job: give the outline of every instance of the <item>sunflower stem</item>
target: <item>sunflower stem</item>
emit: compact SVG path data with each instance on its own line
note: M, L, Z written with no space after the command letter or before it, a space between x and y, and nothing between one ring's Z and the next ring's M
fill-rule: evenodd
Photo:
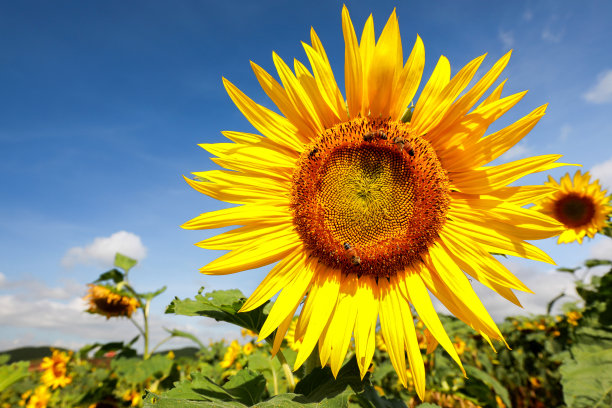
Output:
M293 391L295 388L295 380L291 369L284 355L280 349L279 349L276 355L276 356L281 364L284 373L289 386L289 391Z
M145 360L149 358L150 357L149 350L149 327L148 320L150 305L150 299L147 299L147 300L143 309L144 325L144 348L143 359Z

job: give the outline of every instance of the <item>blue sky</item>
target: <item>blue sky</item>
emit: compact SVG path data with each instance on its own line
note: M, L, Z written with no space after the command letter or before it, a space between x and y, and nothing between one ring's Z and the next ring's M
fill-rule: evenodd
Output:
M253 131L223 90L222 75L259 103L272 107L250 70L249 59L273 73L272 50L288 62L295 58L306 61L300 41L309 41L309 29L313 25L327 50L338 81L342 84L344 56L340 14L342 3L331 1L287 2L129 1L81 2L5 1L0 6L0 87L3 97L0 112L0 282L0 350L29 344L51 344L75 347L93 341L128 339L129 323L108 321L81 313L85 285L111 266L110 260L117 247L141 260L131 275L134 285L147 291L167 284L168 291L152 305L156 324L192 330L205 340L236 336L236 329L200 319L163 316L163 310L173 296L192 297L203 284L209 289L239 288L249 295L268 269L221 277L200 276L198 269L220 254L192 246L215 232L180 230L179 225L201 213L226 206L189 189L180 175L216 168L197 143L223 142L222 130ZM418 33L426 46L426 79L440 55L448 56L454 73L473 58L488 52L482 72L512 47L515 52L502 78L508 78L505 95L527 89L529 93L492 131L549 102L548 114L504 160L549 153L565 154L564 162L582 164L585 170L593 170L608 188L612 187L612 150L609 143L612 133L612 54L610 50L612 4L606 1L518 1L514 2L450 1L417 2L404 0L375 2L353 1L346 2L358 33L369 14L373 13L377 35L396 6L406 55ZM523 297L526 312L540 313L547 301L570 284L567 276L555 273L550 265L512 260L507 265L537 293ZM590 256L602 256L612 252L610 244L601 237L581 246L576 244L557 247L553 239L538 243L561 265L575 266ZM497 319L520 310L482 290L483 301ZM526 177L525 183L543 183L545 173ZM551 172L556 177L574 169L564 168ZM163 336L159 328L153 336Z

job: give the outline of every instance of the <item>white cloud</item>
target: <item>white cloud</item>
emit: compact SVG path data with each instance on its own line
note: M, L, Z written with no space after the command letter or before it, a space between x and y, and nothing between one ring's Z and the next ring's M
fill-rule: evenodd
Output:
M92 243L84 247L73 247L68 250L62 259L62 265L68 267L72 267L78 264L97 264L104 267L108 267L113 266L115 255L118 252L136 259L141 260L146 256L147 251L146 247L142 244L140 237L132 233L124 231L120 231L113 234L109 237L96 237Z
M500 160L506 162L526 157L530 153L532 149L526 143L520 143L514 146L501 156Z
M589 252L591 257L595 259L601 259L612 260L612 240L608 238L600 239L592 245Z
M573 130L572 126L568 124L563 124L560 130L559 140L563 142L568 140Z
M533 18L533 12L531 10L527 9L523 14L523 20L526 21L531 21Z
M6 276L2 273L0 271L0 288L3 288L6 282Z
M544 28L541 35L542 39L550 42L559 43L562 39L564 34L564 30L560 30L556 32L555 32L548 27L547 27L545 28Z
M498 37L501 41L504 47L507 48L512 48L514 44L514 33L511 31L505 31L501 29L500 29L498 33Z
M116 318L108 320L101 316L86 313L87 304L82 298L86 291L85 287L74 282L70 282L63 287L56 288L48 287L42 282L30 281L28 286L25 280L7 282L13 293L0 295L0 325L3 329L0 333L0 350L32 345L52 345L76 349L95 342L128 341L139 333L130 321L124 318ZM168 335L163 327L174 328L194 334L205 344L212 340L231 339L238 338L240 332L233 325L217 322L213 319L167 315L163 314L163 301L153 302L152 312L149 319L151 344L155 344ZM173 339L166 347L177 347L194 346L191 342L185 339ZM142 351L142 338L135 346ZM137 321L141 320L140 314L134 316ZM62 300L57 297L59 292L63 293Z
M604 189L608 190L608 192L612 192L612 157L606 161L602 163L596 165L589 171L594 179L599 179L600 183Z
M612 69L603 72L598 75L597 79L597 83L586 92L583 96L584 99L589 102L598 104L612 101Z

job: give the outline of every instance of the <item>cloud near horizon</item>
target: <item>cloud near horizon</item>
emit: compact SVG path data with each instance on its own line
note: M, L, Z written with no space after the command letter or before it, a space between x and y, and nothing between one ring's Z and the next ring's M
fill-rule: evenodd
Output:
M612 102L612 68L599 74L597 78L597 83L592 87L585 93L583 94L583 98L588 102L599 104L610 102Z
M601 185L603 189L608 190L609 193L612 192L612 157L604 162L593 166L590 172L594 179L599 179Z
M109 267L113 265L115 256L117 252L136 259L140 261L146 257L147 249L143 244L139 236L130 232L124 231L119 231L108 237L96 237L91 244L81 247L74 247L69 249L61 260L63 266L70 268L76 265L83 264L87 265L94 264L104 267Z

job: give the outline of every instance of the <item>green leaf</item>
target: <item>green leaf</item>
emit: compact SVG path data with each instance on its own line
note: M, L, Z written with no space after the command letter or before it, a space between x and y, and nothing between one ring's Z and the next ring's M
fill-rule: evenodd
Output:
M612 265L612 261L608 260L592 259L588 259L590 260L586 260L585 263L584 263L587 268L590 268L601 265Z
M28 367L29 369L29 361L22 361L9 365L4 365L0 366L0 392L1 392L8 388L12 384L28 376L29 376Z
M365 387L363 392L358 394L357 397L359 398L361 405L370 408L406 408L406 404L402 400L396 399L390 400L384 397L381 397L375 389L370 385L372 384L367 384Z
M431 403L423 403L419 405L415 408L442 408L439 405Z
M144 407L169 408L246 408L246 406L236 401L217 401L203 400L197 401L178 398L174 398L157 395L150 392L148 392L144 400Z
M111 360L111 369L116 373L118 377L122 379L129 384L141 384L148 380L161 380L167 377L170 373L174 361L163 355L155 355L145 361L139 358L120 358Z
M500 397L505 405L509 407L512 406L509 395L508 390L498 381L490 375L483 371L473 366L466 365L464 366L467 375L469 379L473 378L478 380L493 389L496 395Z
M229 379L227 383L223 386L218 385L201 373L193 372L191 380L185 380L175 384L175 388L168 391L159 396L154 397L160 402L164 404L155 403L155 406L202 406L200 405L185 405L185 402L202 401L209 403L216 403L239 407L249 406L259 402L265 389L265 380L263 376L251 370L243 369ZM165 404L170 401L173 405Z
M11 358L10 354L0 354L0 365L6 364Z
M230 378L228 382L222 387L238 401L248 405L254 404L260 401L266 386L266 381L264 376L248 369L243 369Z
M580 269L579 267L573 268L562 267L560 268L555 269L560 272L564 272L574 274L576 270Z
M138 261L132 258L126 256L120 253L116 253L114 262L114 266L118 267L122 269L127 273L130 269L136 265Z
M238 312L246 300L245 296L238 289L215 291L200 295L204 288L201 288L198 295L193 299L174 299L166 309L166 313L173 313L178 315L197 316L204 316L213 318L218 321L225 321L256 332L259 332L267 316L267 303L249 312L239 313Z
M138 295L146 300L151 300L165 291L167 288L168 287L164 286L163 287L154 292L149 292L140 294Z
M363 381L360 377L359 370L355 357L345 364L340 370L335 380L329 367L317 368L299 382L296 387L295 392L306 395L306 402L319 402L326 398L342 394L348 389L352 389L354 393L362 392L370 379L365 377Z
M166 392L161 397L166 398L181 400L212 401L231 401L234 399L232 395L222 387L216 384L202 373L194 372L191 380L186 380L176 384L174 388Z
M607 407L612 406L612 349L601 350L594 352L584 352L578 347L572 347L573 358L568 357L560 367L564 398L566 404L568 408L587 408Z
M117 284L124 281L124 273L116 269L113 269L106 272L102 273L94 283L98 283L111 280L116 284Z

